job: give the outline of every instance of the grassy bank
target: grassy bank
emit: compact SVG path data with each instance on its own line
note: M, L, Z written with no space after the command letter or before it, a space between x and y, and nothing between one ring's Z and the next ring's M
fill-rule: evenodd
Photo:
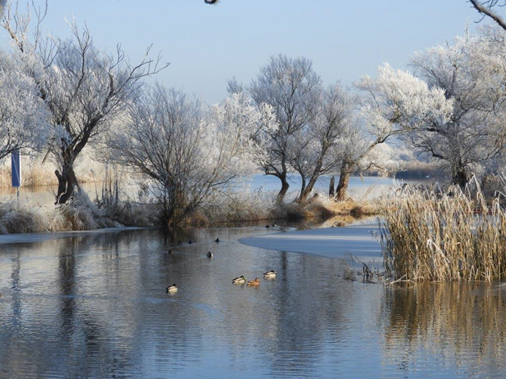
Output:
M161 209L156 202L119 201L117 197L112 195L113 191L103 191L102 197L92 202L86 194L77 192L74 200L62 206L34 206L25 201L18 202L14 201L0 205L0 234L68 231L75 230L90 230L109 227L130 226L163 226L160 220ZM351 199L343 202L336 202L325 196L318 196L305 203L291 202L277 202L275 194L242 192L238 193L221 194L189 215L181 226L186 227L206 227L234 223L279 220L296 221L308 219L328 220L335 216L346 216L339 220L340 226L356 218L378 213L378 207L368 202L357 203Z
M374 203L363 201L357 202L350 198L346 201L337 202L327 196L316 196L304 203L294 202L278 202L274 194L257 192L253 193L247 192L224 195L215 201L205 205L189 218L187 223L192 225L207 226L233 222L272 220L281 220L296 221L315 218L325 220L337 216L359 217L378 214L379 209Z

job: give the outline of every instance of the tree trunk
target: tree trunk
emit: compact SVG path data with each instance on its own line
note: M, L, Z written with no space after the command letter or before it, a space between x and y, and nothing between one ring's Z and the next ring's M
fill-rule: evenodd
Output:
M58 189L55 204L64 204L71 198L74 191L74 187L78 184L76 176L74 171L72 162L68 162L64 164L64 167L61 174L58 170L54 171L58 179Z
M331 181L330 179L329 192L329 197L332 198L334 197L335 193L335 176L332 176Z
M307 186L306 185L300 195L299 200L301 202L305 201L312 191L318 179L318 177L317 176L313 176L309 182Z
M454 172L452 176L452 182L457 185L463 190L464 190L467 184L469 179L467 171L464 167L458 167Z
M338 186L337 185L336 192L336 197L335 197L337 201L342 201L346 200L347 196L347 190L349 185L349 181L351 173L351 165L346 161L345 160L342 164L341 169Z
M288 191L289 187L289 183L287 181L286 176L282 176L278 178L281 180L282 186L282 187L277 196L278 201L282 202L285 196Z

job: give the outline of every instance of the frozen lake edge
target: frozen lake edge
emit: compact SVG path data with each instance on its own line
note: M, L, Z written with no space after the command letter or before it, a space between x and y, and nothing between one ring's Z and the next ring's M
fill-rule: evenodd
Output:
M377 224L362 224L343 227L320 228L314 229L280 232L265 234L253 237L244 238L239 241L245 245L257 247L269 250L302 253L327 257L328 258L347 258L349 253L366 261L375 261L381 259L381 248L378 237L379 231Z

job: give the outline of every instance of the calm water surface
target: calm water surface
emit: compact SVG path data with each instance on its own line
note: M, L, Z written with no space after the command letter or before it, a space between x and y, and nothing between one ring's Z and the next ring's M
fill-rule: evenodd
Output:
M500 378L506 376L506 293L492 286L481 285L437 284L398 289L341 280L343 261L294 253L273 252L239 244L238 239L267 231L256 227L240 228L199 230L173 239L193 239L197 243L181 245L171 257L163 254L173 241L158 230L145 230L91 235L33 243L1 245L0 253L0 378L106 378L113 377L194 378L268 377L416 378ZM231 285L232 277L243 275L251 279L270 268L279 272L276 281L263 281L258 289ZM179 286L179 292L172 296L165 293L165 287L173 282ZM210 250L216 254L211 261L204 255ZM212 242L217 236L223 241L219 244Z
M349 195L358 199L363 198L373 198L378 196L397 184L402 183L391 178L371 177L351 177L349 187ZM47 186L40 187L21 187L20 192L20 200L35 205L50 205L54 204L57 187ZM259 191L276 194L280 188L280 181L276 177L257 174L246 178L243 184L237 186L237 190L255 192ZM136 199L137 197L139 188L132 179L121 184L121 197L125 199ZM81 188L93 199L101 196L103 188L101 181L96 183L87 183L81 184ZM301 179L299 175L289 175L290 188L287 199L295 198L300 189ZM9 188L0 188L0 201L4 202L9 201L13 201L17 199L16 188L7 187ZM315 187L315 190L325 193L329 190L330 177L326 176L322 176L318 181ZM415 183L421 183L419 179L406 182ZM338 181L338 177L336 177L336 184Z

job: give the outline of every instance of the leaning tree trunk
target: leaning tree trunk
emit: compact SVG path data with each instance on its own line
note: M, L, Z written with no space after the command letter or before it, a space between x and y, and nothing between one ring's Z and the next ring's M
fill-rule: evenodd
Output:
M329 197L332 198L334 197L335 193L335 176L332 176L332 177L330 181L329 188Z
M323 161L325 154L326 150L324 150L322 154L320 156L313 170L313 172L307 185L308 186L304 186L305 185L305 181L304 180L303 185L299 199L300 203L301 202L305 201L312 191L317 182L317 181L320 176L321 170L323 165Z
M303 189L301 192L299 199L300 203L301 202L305 201L312 191L318 179L318 176L314 175L313 175L308 184Z
M277 200L280 202L283 201L284 198L289 188L289 184L286 178L286 176L282 176L278 178L281 180L282 186L277 196Z
M347 190L349 185L349 181L351 173L351 165L349 162L345 161L342 163L339 181L338 185L336 189L336 194L335 199L338 201L342 201L346 200L347 196Z
M64 162L63 168L61 173L57 170L55 171L58 181L58 189L55 204L65 204L72 196L74 191L74 187L78 185L77 179L73 167L73 161Z

